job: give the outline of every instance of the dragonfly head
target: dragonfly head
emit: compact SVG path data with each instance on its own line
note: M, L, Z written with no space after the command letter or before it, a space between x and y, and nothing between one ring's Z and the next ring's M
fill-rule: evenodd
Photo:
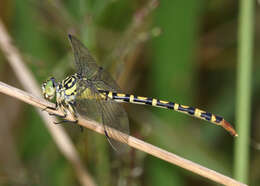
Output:
M42 94L43 94L45 99L50 100L52 100L54 98L56 91L57 84L55 78L51 77L42 84Z

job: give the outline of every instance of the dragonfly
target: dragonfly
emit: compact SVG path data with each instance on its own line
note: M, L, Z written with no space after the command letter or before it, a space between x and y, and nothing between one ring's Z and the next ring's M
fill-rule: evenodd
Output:
M123 143L127 143L129 131L129 123L127 114L123 107L120 103L124 102L129 103L147 105L163 108L183 113L209 122L222 127L226 130L233 136L238 136L235 130L230 123L226 121L223 117L215 115L211 113L194 107L182 105L174 102L161 100L155 98L145 97L128 94L123 93L112 76L96 63L96 61L92 56L86 46L74 36L69 34L68 36L74 55L74 59L77 71L76 73L59 82L53 77L50 78L42 84L42 92L45 99L50 100L55 100L56 106L54 109L58 110L59 108L64 114L65 118L69 112L72 115L76 122L79 115L92 120L102 123L106 137L113 148L120 152L124 147ZM120 135L110 128L118 130L126 135ZM112 137L121 138L123 144Z

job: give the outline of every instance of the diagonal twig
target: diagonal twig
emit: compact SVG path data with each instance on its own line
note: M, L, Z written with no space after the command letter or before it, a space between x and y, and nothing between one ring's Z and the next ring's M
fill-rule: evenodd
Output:
M156 157L183 168L188 170L194 173L207 178L216 182L224 185L235 186L246 186L244 184L224 175L195 163L189 160L183 158L172 153L150 144L131 136L127 136L128 140L127 144L132 147L152 155ZM49 113L59 115L63 115L62 111L58 110L49 109L49 107L55 108L55 104L46 101L46 100L37 97L31 94L10 86L0 81L0 92L16 98L27 103L39 108L44 109ZM102 125L94 121L90 121L83 118L79 116L78 124L82 126L90 129L96 132L104 135L104 130ZM121 132L111 128L109 130L113 131L114 135L113 138L125 144L125 141L119 136L127 135ZM65 119L70 121L74 121L73 117L68 115Z

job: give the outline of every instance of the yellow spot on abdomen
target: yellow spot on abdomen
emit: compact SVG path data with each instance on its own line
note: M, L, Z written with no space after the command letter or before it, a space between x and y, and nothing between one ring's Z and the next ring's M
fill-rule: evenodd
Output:
M119 97L125 97L125 94L119 93L116 95Z
M204 111L201 110L196 108L194 113L194 117L195 116L200 118L201 117L201 113Z
M161 100L159 101L164 104L168 104L170 102Z
M183 105L180 106L183 108L189 108L189 106Z
M156 99L152 99L152 105L155 106L157 105L157 100Z
M129 103L130 102L134 102L134 95L130 95Z
M142 100L147 100L147 98L146 97L138 96L137 99Z
M213 114L212 113L211 122L214 122L215 124L216 120L216 116Z
M175 103L174 106L174 110L176 110L177 111L179 107L179 104Z

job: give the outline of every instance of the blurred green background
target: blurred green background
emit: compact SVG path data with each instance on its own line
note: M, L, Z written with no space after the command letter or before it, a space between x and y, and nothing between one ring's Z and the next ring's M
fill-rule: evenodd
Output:
M157 8L157 1L139 0L77 0L53 0L45 1L23 0L1 0L0 5L0 17L4 22L17 47L21 52L28 68L32 71L40 85L48 77L53 76L61 80L75 71L72 53L67 36L68 32L76 35L90 50L99 63L107 69L116 79L124 91L142 96L154 97L200 108L222 116L235 126L235 113L237 53L238 2L233 0L204 1L200 0L180 1L182 0L161 1ZM0 95L0 185L80 185L70 164L59 151L34 108L4 95ZM126 104L125 108L129 115L131 134L136 137L231 177L234 172L234 138L221 128L204 121L163 109L144 106ZM104 137L86 129L82 134L78 128L71 125L64 125L74 142L86 167L98 185L158 186L187 185L218 185L213 182L139 151L132 149L124 160L116 156ZM250 148L249 181L250 185L260 185L260 157L259 144L260 140L259 117L260 108L258 95L260 90L259 55L259 24L256 23L254 44L255 48L252 90L252 102ZM0 51L0 80L23 89L2 53ZM256 20L260 15L256 6Z

